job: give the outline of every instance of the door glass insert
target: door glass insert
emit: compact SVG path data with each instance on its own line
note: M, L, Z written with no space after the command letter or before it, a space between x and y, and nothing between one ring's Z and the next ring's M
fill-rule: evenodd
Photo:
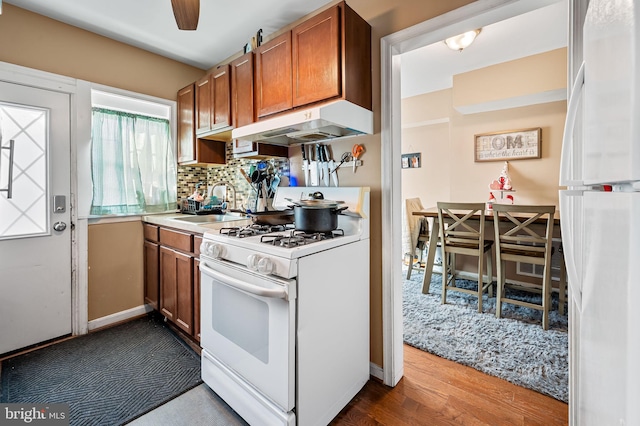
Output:
M49 113L47 109L0 102L0 146L4 149L0 149L0 189L7 189L11 185L11 199L7 191L0 192L0 239L17 238L49 234L48 199L48 151L47 136L49 132ZM10 162L11 152L9 148L13 139L13 163Z

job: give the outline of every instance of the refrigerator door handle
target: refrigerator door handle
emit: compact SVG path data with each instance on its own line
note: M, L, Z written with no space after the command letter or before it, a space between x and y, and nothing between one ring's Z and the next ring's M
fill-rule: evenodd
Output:
M561 227L563 250L567 275L568 288L570 297L575 301L574 305L582 314L582 290L576 285L580 283L576 263L576 256L579 249L576 245L576 240L572 227L575 223L575 214L577 213L569 197L581 197L584 191L574 191L564 190L560 192L560 205Z
M571 161L576 152L576 142L573 136L578 109L580 99L581 101L585 78L585 63L583 62L580 67L576 76L574 84L571 93L567 110L563 139L561 156L560 177L559 185L564 186L579 186L583 185L582 176L577 180L571 173L573 168Z

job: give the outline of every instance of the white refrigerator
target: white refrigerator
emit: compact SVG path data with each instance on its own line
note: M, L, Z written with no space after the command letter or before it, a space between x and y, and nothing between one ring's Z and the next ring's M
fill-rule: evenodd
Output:
M574 37L575 48L582 48L584 61L576 76L569 102L563 143L560 185L568 188L560 191L560 205L563 245L569 283L570 425L640 425L640 70L639 3L635 0L590 0L581 37Z

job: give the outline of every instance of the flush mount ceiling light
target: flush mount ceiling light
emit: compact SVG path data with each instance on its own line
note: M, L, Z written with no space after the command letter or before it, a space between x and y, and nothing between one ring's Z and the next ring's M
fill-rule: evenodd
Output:
M477 36L481 31L481 29L477 29L475 30L469 31L462 34L445 39L444 42L450 49L454 50L461 51L466 48L473 43Z

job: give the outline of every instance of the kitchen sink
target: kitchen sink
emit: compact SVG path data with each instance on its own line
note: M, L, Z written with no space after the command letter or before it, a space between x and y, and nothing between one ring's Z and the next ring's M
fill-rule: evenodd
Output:
M182 221L193 223L211 223L242 220L247 217L239 214L232 214L229 213L225 214L220 214L198 215L187 215L183 217L176 217L172 219Z

